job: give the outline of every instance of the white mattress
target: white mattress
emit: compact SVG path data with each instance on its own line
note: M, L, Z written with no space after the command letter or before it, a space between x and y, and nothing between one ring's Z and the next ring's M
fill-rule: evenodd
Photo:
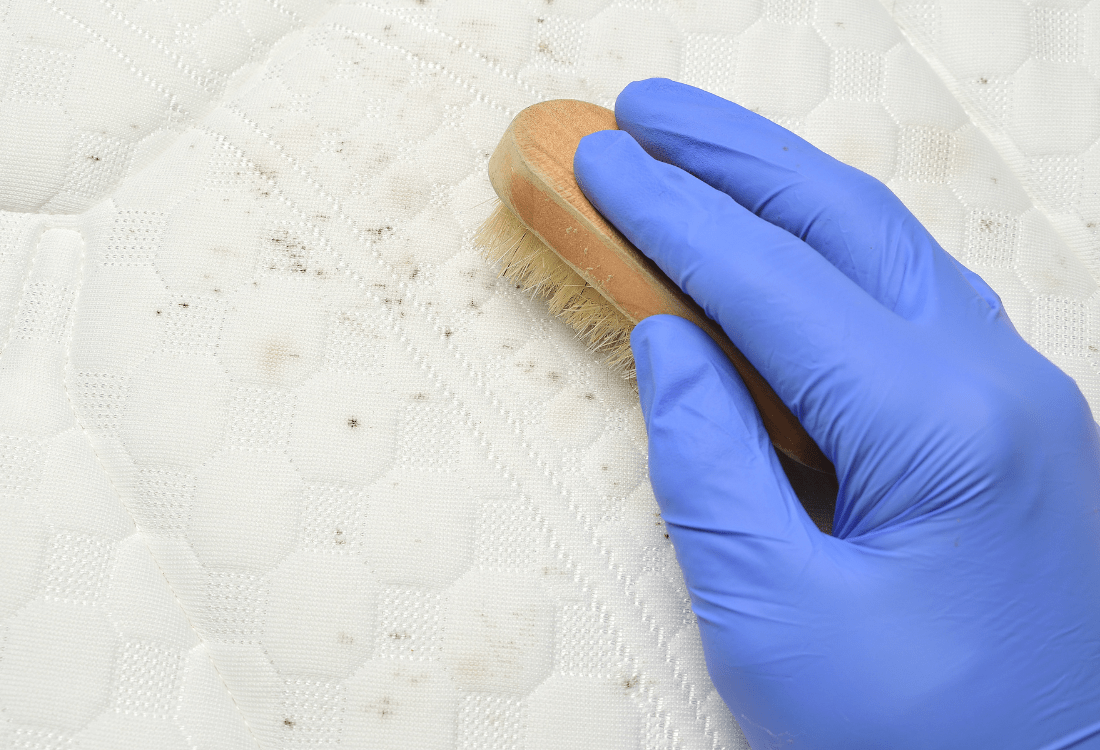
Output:
M756 109L887 182L953 253L992 283L1024 336L1076 379L1096 411L1100 403L1100 0L733 0L450 0L381 0L332 6L307 0L0 0L0 622L0 748L289 748L330 746L396 748L745 748L744 739L708 680L685 590L646 479L644 427L630 387L614 377L538 304L498 280L470 246L470 234L490 207L485 161L511 116L540 98L575 97L609 105L626 81L660 75L693 83Z

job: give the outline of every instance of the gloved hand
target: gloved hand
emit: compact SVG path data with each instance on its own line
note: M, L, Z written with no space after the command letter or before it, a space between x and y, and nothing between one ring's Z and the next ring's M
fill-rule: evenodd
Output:
M765 377L836 466L840 485L832 537L816 530L789 486L743 384L718 347L700 329L677 317L657 316L642 321L631 336L649 441L651 480L692 598L711 678L754 748L866 750L1044 750L1100 748L1100 432L1076 384L1020 338L991 288L949 256L884 184L829 157L790 132L726 100L664 79L628 85L615 104L620 131L597 132L582 140L574 161L579 184L596 207L705 309Z

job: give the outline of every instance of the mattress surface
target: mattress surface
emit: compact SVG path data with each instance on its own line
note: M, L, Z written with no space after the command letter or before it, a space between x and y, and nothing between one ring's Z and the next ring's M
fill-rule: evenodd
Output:
M386 0L332 4L303 0L0 0L0 748L279 748L324 747L604 750L746 748L737 725L709 682L685 588L647 480L645 431L633 392L531 298L499 279L472 247L470 235L491 207L486 161L511 117L531 102L569 96L610 106L624 83L649 76L673 77L740 101L889 184L945 247L997 289L1020 333L1075 379L1100 414L1100 0L634 0Z

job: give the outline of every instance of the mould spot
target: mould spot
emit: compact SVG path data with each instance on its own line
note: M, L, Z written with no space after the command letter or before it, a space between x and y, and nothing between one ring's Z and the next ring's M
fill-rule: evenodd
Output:
M275 261L269 266L270 270L279 270L279 265L285 270L297 273L303 273L307 272L306 261L308 249L298 238L292 235L286 230L276 230L269 239L275 254Z

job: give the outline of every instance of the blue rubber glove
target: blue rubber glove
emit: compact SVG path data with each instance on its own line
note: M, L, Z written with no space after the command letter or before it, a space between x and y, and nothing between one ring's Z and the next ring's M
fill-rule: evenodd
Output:
M715 319L792 410L837 468L840 485L832 537L816 530L786 481L751 398L721 351L700 329L677 317L657 316L639 323L632 336L642 408L648 430L651 480L691 595L711 677L754 749L905 750L1041 750L1100 748L1100 432L1076 383L1020 339L991 288L951 258L884 184L827 156L790 132L726 100L667 80L652 80L628 85L615 104L620 131L598 132L582 140L574 164L580 186L596 207Z

